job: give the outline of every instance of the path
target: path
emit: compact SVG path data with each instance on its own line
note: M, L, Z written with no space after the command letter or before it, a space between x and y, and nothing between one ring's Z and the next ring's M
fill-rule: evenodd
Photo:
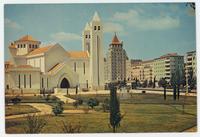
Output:
M76 101L76 100L70 98L65 96L67 94L63 93L58 93L53 95L55 95L55 96L65 103L72 103Z
M11 119L24 117L28 114L44 115L45 115L53 113L52 112L52 107L49 105L42 103L21 103L24 105L29 105L39 110L41 112L31 113L24 114L14 115L6 116L5 119Z
M197 126L193 126L193 127L187 129L182 132L197 132Z

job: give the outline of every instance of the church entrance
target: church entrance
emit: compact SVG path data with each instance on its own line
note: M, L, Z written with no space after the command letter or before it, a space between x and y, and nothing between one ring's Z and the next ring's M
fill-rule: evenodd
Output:
M63 78L60 85L60 88L70 88L70 86L69 81L65 78Z

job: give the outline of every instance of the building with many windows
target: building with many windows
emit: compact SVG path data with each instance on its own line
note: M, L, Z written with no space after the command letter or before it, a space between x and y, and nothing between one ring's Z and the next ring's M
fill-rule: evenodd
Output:
M109 46L108 52L106 56L106 69L107 77L106 82L108 83L114 81L121 81L126 79L126 63L127 57L126 52L123 48L123 42L120 42L116 34L115 34L110 45Z
M153 75L156 79L158 82L161 78L165 78L168 82L172 78L172 74L177 73L175 72L184 70L184 56L179 55L176 53L171 53L164 55L158 58L154 59L153 66Z
M187 73L191 72L192 71L194 76L196 76L197 72L196 66L197 68L196 61L196 51L190 51L192 52L187 52L186 55L186 69L188 72Z

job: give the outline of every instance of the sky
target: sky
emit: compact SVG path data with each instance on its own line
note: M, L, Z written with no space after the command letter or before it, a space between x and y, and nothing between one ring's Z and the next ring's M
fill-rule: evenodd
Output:
M175 52L181 55L185 55L185 53L196 49L196 42L195 13L191 8L187 7L185 3L117 3L113 4L105 3L103 4L8 4L4 6L4 20L5 60L9 59L8 44L28 34L34 38L42 42L42 45L46 45L55 43L59 43L61 45L67 50L82 50L82 42L81 35L86 23L91 21L91 20L96 10L97 11L103 24L104 32L103 44L104 48L104 57L116 31L119 40L123 42L123 46L127 53L129 59L140 59L147 60L156 58L167 53Z

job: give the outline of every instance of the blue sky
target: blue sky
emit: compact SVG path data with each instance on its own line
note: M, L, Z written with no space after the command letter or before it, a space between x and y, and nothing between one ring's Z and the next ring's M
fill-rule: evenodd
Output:
M134 3L130 4L106 4L29 4L5 5L4 9L5 37L5 59L9 59L8 52L8 48L9 43L27 34L31 35L36 39L41 41L45 45L51 43L59 43L67 50L82 50L81 34L86 22L90 22L96 10L99 14L104 26L104 54L106 53L115 31L121 41L123 41L125 49L129 58L136 59L152 59L167 53L174 52L183 55L187 52L196 49L195 29L195 16L193 11L183 3L179 3L145 4Z

